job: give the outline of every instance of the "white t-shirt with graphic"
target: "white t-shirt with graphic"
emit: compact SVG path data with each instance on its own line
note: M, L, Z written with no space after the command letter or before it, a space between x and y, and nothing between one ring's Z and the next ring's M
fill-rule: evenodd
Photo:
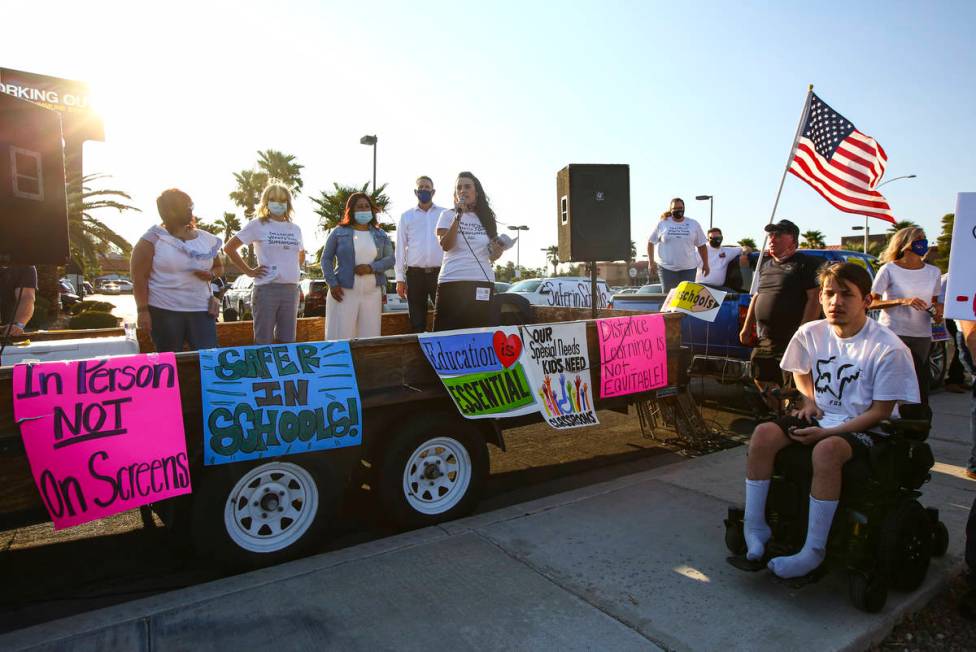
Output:
M141 238L153 245L154 250L148 285L148 305L177 312L200 312L207 311L212 294L209 281L196 277L194 271L210 271L219 252L223 241L206 231L196 230L196 237L185 241L173 236L161 226L157 225L150 228Z
M667 270L676 271L695 269L701 265L701 259L696 248L705 245L707 241L704 233L698 222L690 218L685 217L681 222L675 222L672 217L668 217L658 223L647 241L655 245L654 258L657 264Z
M719 286L723 286L726 278L728 266L733 263L739 265L739 258L743 251L741 247L728 246L724 247L713 247L709 245L706 247L710 271L707 276L703 275L699 256L698 269L696 276L696 282Z
M292 222L269 219L264 221L255 217L236 236L245 245L254 244L258 264L266 267L268 271L264 276L254 280L255 285L274 283L288 284L293 283L297 284L300 279L299 252L304 250L301 228Z
M941 271L936 267L927 263L920 269L906 269L892 262L882 266L872 284L872 293L880 295L882 299L916 297L920 298L928 304L932 301L932 297L939 297L941 290ZM932 337L931 316L925 311L921 311L909 306L897 306L881 310L879 321L899 335L909 337Z
M868 318L861 330L854 336L847 338L838 337L827 320L812 321L802 325L790 341L782 358L781 367L784 371L799 373L812 373L816 403L825 414L819 421L823 428L834 427L866 412L874 401L919 402L919 391L911 353L903 342L891 330Z
M461 217L454 246L444 253L438 283L461 281L483 281L494 282L494 273L489 252L490 239L476 214L467 211ZM456 214L454 210L449 209L442 212L436 224L436 229L449 229Z

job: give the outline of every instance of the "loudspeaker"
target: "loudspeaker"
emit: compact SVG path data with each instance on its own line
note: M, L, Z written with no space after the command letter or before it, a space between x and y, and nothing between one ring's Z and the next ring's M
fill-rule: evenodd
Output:
M60 115L56 112L0 92L0 265L19 264L65 264L69 255L64 156Z
M559 257L561 262L611 261L628 259L630 252L629 166L621 164L569 164L557 173L557 208Z

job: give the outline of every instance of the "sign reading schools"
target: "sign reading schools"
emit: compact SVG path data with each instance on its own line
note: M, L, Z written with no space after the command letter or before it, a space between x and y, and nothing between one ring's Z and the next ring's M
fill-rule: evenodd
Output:
M191 491L175 356L172 352L15 366L13 378L13 408L35 482L56 529L78 525Z
M665 300L662 312L680 312L708 322L713 322L716 318L727 293L707 286L686 281L682 281L678 286L670 290Z
M526 373L532 389L542 407L541 412L551 427L561 429L599 424L593 405L586 338L586 325L582 322L555 324L529 325L522 326L523 338L528 349L524 357Z
M667 355L664 316L660 314L644 314L626 317L603 319L597 321L601 361L601 378L600 397L605 398L643 392L667 385Z
M455 332L449 335L419 334L418 338L422 351L442 381L462 415L467 418L490 418L528 414L539 410L520 361L523 345L517 327L502 327L498 329L481 329Z
M205 464L210 465L360 445L362 440L362 418L360 397L348 341L265 345L206 350L200 352L201 389L203 406Z

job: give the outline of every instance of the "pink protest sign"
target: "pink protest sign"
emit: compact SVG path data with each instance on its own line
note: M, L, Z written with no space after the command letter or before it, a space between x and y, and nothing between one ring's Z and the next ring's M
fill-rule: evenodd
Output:
M659 314L603 319L597 321L601 361L600 396L606 398L642 392L667 385L667 355L664 316Z
M176 363L173 353L165 353L15 366L13 379L14 415L20 429L34 479L56 529L77 525L191 491Z

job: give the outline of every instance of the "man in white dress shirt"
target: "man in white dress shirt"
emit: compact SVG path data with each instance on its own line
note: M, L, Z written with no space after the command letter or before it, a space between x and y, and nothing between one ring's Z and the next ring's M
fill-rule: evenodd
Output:
M419 204L403 213L398 221L395 260L395 272L399 297L407 299L412 332L425 332L428 301L433 305L436 295L439 273L443 252L436 235L436 224L444 208L433 204L434 186L429 176L420 176L416 182L415 194Z

